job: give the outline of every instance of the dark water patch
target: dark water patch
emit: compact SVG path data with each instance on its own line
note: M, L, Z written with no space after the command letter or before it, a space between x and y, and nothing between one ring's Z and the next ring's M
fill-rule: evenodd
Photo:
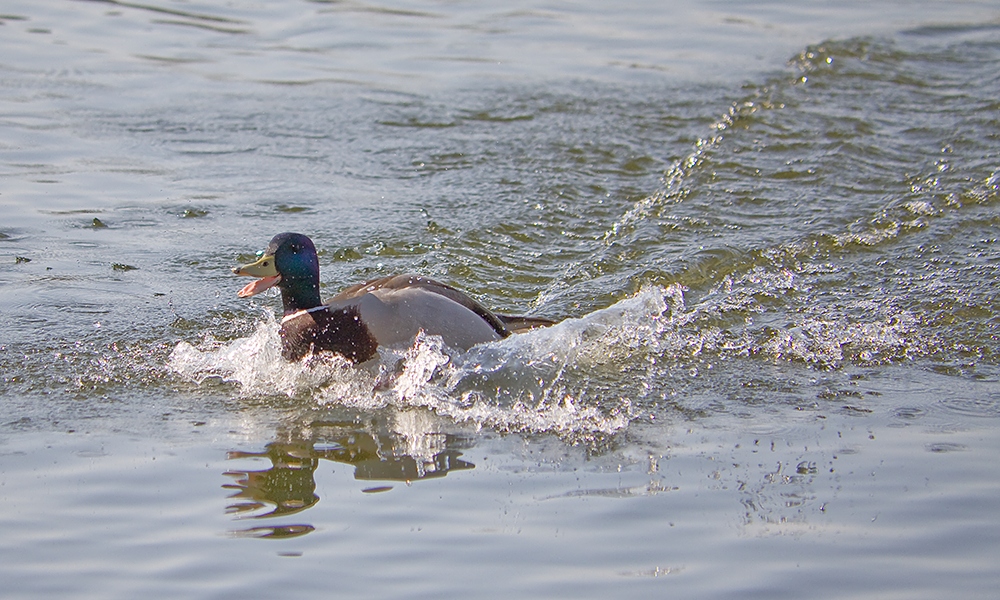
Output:
M297 213L306 212L310 210L308 207L298 206L290 206L282 204L277 206L275 210L279 212L286 213Z
M962 444L945 442L931 443L927 446L927 450L932 453L938 453L936 454L955 452L962 452L967 450L966 446Z
M181 214L181 218L201 218L209 215L210 211L206 209L196 208L185 208Z
M925 409L917 407L901 407L894 412L894 416L904 422L909 422L916 421L926 416L927 412Z
M89 1L112 5L120 7L169 15L188 18L200 21L220 23L241 23L241 21L221 16L182 10L165 7L152 4L129 2L121 0L87 0Z
M179 20L169 19L152 19L151 23L155 24L174 25L197 28L219 33L234 34L250 34L251 30L243 28L227 27L196 21Z
M940 36L950 40L955 38L955 34L978 34L984 32L994 32L1000 29L1000 23L993 22L971 24L967 23L943 24L934 24L906 29L901 32L904 35L923 36L934 37Z
M249 528L236 530L230 533L235 537L259 539L286 539L293 538L308 534L314 530L313 526L302 524L297 524L293 525L277 525L250 527Z

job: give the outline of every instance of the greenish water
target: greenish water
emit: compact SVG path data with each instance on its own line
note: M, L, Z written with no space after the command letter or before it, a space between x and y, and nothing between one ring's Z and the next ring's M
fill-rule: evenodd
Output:
M671 594L687 597L990 597L996 588L998 419L1000 415L999 213L1000 13L983 3L870 3L829 8L782 3L602 6L312 3L248 6L201 3L49 2L12 4L0 14L0 448L0 553L6 597L210 597L336 594L372 597L642 597ZM275 232L309 233L321 252L323 292L392 272L421 272L466 290L490 307L562 320L559 325L460 353L426 337L380 358L400 375L387 384L374 372L323 360L290 365L279 360L275 296L240 301L229 266L249 260Z

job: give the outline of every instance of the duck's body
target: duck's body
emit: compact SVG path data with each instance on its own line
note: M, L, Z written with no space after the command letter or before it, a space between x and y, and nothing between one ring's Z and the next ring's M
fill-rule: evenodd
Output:
M379 347L409 344L420 331L441 337L448 346L467 349L477 344L501 339L517 332L552 324L546 319L497 315L457 289L421 276L400 274L350 286L323 305L319 298L319 270L315 248L309 238L300 234L286 233L275 236L259 260L254 263L233 269L235 274L262 277L239 291L241 297L249 297L275 285L281 289L284 309L280 332L284 358L294 361L319 350L335 352L354 362L363 362L374 357Z
M281 331L285 359L297 360L314 349L334 351L356 362L362 362L372 357L379 346L396 346L410 343L419 331L441 336L448 346L465 349L480 343L498 340L509 335L502 321L470 298L457 290L429 279L412 275L399 275L374 280L347 288L325 305L286 314L282 320Z

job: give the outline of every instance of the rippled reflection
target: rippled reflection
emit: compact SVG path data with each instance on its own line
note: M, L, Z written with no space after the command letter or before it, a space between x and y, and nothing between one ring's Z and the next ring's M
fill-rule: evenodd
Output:
M321 501L317 491L316 472L323 460L353 465L355 479L364 481L409 482L443 477L451 471L474 469L475 465L460 458L462 449L470 447L468 439L439 431L433 416L423 411L405 411L375 417L363 422L356 420L316 420L286 428L261 451L232 450L227 454L230 460L270 461L270 466L262 469L232 469L223 474L233 481L222 486L233 491L226 511L241 519L258 519L289 516L308 509ZM299 523L248 527L233 531L233 535L258 538L283 538L301 536L314 530L311 525ZM390 491L393 485L364 486L363 492L372 493Z

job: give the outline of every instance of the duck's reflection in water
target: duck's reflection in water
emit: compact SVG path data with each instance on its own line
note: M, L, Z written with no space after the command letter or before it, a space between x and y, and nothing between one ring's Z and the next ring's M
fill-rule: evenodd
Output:
M229 470L224 474L234 481L222 487L234 490L226 511L240 518L271 518L291 515L305 510L319 502L320 498L316 491L315 473L322 459L352 465L356 479L365 481L406 482L443 477L451 471L473 469L474 464L460 459L460 450L471 446L469 439L440 431L440 422L433 414L423 411L412 410L348 420L322 419L296 424L279 432L276 440L268 444L262 452L230 451L228 459L268 459L270 468L255 470ZM253 527L232 531L237 536L264 538L287 538L306 534L314 529L311 525L299 523ZM392 484L364 487L363 492L373 493L392 490Z

